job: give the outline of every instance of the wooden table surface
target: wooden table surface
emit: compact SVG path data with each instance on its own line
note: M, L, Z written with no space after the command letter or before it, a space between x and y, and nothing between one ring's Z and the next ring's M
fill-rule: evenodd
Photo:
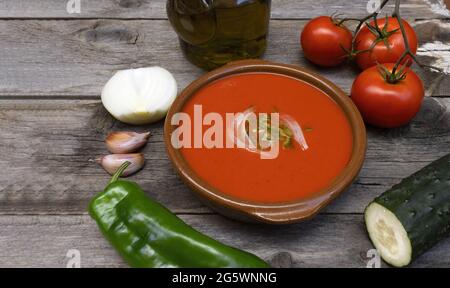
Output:
M81 14L67 14L65 0L0 0L0 171L0 267L66 267L69 260L67 253L73 248L81 252L81 267L127 267L103 238L86 211L88 201L104 187L110 177L91 160L107 152L103 140L108 132L122 129L151 130L153 134L144 152L148 162L143 172L133 177L151 196L165 205L194 227L219 240L257 254L277 267L367 267L367 251L372 248L365 231L362 214L365 207L372 199L406 176L450 152L450 77L446 76L439 80L436 73L418 71L427 86L427 97L420 113L410 125L399 129L388 130L368 128L369 139L366 163L358 179L346 193L311 221L289 226L277 227L243 224L226 219L202 205L176 175L169 162L164 148L162 122L146 127L129 127L114 120L103 108L99 100L102 87L115 70L160 65L174 73L181 89L204 72L186 61L179 48L176 36L166 18L165 0L81 0ZM268 50L264 59L304 66L319 72L348 92L357 70L347 67L323 70L308 64L299 49L299 33L309 18L338 11L356 17L366 15L366 0L274 0ZM402 9L403 16L413 22L420 37L419 59L450 69L450 12L444 9L442 0L405 0ZM442 242L415 262L414 267L450 267L450 239Z

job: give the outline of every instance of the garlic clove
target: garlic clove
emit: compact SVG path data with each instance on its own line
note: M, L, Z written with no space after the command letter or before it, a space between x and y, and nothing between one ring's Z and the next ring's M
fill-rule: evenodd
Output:
M150 132L142 133L131 132L121 131L113 132L108 135L105 142L108 150L112 153L117 154L121 154L132 153L137 151L141 148L146 145L150 136Z
M143 153L135 153L131 154L114 154L103 156L97 159L96 158L96 162L100 164L107 173L113 176L120 166L127 161L131 163L129 167L126 169L122 175L125 177L130 176L142 169L145 163L145 159Z
M171 73L163 68L157 66L144 68L123 70L119 71L107 82L102 91L101 99L104 106L109 112L113 116L120 121L130 124L139 125L152 123L160 120L166 116L167 112L175 99L177 95L177 82Z

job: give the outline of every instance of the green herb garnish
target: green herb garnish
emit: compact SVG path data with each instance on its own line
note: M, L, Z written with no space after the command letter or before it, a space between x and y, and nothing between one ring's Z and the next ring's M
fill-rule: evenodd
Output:
M280 128L279 134L284 148L293 148L293 144L292 139L294 135L293 134L292 130L288 127L284 125L283 124Z

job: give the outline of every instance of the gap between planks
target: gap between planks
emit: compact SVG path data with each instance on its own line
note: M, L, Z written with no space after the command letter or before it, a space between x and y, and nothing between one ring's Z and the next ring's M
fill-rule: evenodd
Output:
M129 0L125 0L117 1L113 0L82 2L80 13L68 13L66 5L67 1L47 0L41 0L39 4L34 3L24 0L2 0L0 12L0 19L153 19L158 20L167 19L166 10L166 0L147 0L143 1ZM355 0L351 1L341 0L336 0L332 2L323 0L305 0L301 1L289 0L272 0L272 19L310 19L315 16L320 15L329 15L337 11L344 11L350 17L363 17L367 12L366 5L366 1ZM417 15L417 11L421 11L420 16L427 19L438 18L443 18L448 15L445 11L441 0L404 0L402 3L402 10L404 15L409 18L413 18ZM392 11L393 7L393 3L389 3L385 9L386 13Z
M96 96L94 95L51 95L47 96L43 95L22 95L0 95L0 101L4 101L37 100L55 100L68 101L72 100L77 101L83 100L90 101L101 101L101 95ZM443 99L450 98L450 95L438 95L436 96L428 96L431 98L439 99Z
M68 216L66 217L75 216L87 216L90 214L87 212L63 213L49 213L45 212L39 213L0 213L0 217L10 217L17 216L21 217L52 216ZM219 216L224 217L228 219L227 217L213 211L207 212L178 212L172 213L178 216ZM353 212L319 212L316 216L322 215L323 216L345 215L352 216L361 216L365 213Z

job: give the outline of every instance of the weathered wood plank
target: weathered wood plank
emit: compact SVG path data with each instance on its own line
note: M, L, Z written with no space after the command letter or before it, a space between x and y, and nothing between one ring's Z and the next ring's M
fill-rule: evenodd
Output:
M447 22L431 20L431 21L418 21L415 26L416 32L420 37L420 42L418 50L418 54L427 62L435 66L443 68L446 73L450 75L450 22ZM449 87L446 87L446 83L441 86L441 93L445 94L450 93ZM425 73L425 82L431 83L433 80L429 78L433 73ZM448 76L442 80L445 81L450 82Z
M80 11L69 9L72 13L68 13L67 6L69 1L55 0L29 1L25 0L0 0L0 18L112 18L166 19L166 12L165 8L166 0L97 0L81 1ZM356 0L352 1L340 0L330 2L325 0L304 0L300 1L282 0L272 0L272 17L279 19L308 19L320 15L329 15L336 12L344 13L350 17L361 17L367 14L367 1L362 1ZM448 17L442 5L442 0L405 0L402 7L402 12L406 17L427 19ZM393 5L389 5L386 10L391 9Z
M176 35L166 20L144 20L134 21L110 20L25 21L0 21L0 77L0 96L80 96L98 96L104 84L116 70L137 67L159 65L173 71L181 89L204 72L187 62L180 50ZM276 20L272 22L268 51L264 58L273 61L294 64L306 67L320 73L340 86L348 92L358 71L350 66L331 69L322 69L312 65L303 57L299 42L299 35L305 21L294 21ZM420 42L425 62L447 65L449 61L441 55L447 55L450 51L448 35L450 35L450 25L434 21L423 21L418 23L417 29L421 31L435 31L429 35L422 33L425 42ZM434 91L433 96L450 95L450 76L446 76ZM436 77L434 73L419 71L428 88ZM441 43L437 52L435 47L426 47L427 43Z
M161 65L174 72L181 89L203 72L184 60L173 32L165 17L164 0L110 0L82 1L81 14L67 14L64 1L48 0L42 1L0 0L0 18L64 19L75 18L109 18L118 20L78 20L58 21L16 20L0 21L0 99L0 153L0 168L3 172L0 179L0 267L64 267L67 262L66 254L69 249L80 249L83 267L125 267L124 263L102 238L92 220L86 215L60 215L85 213L88 200L105 185L109 177L92 160L100 154L106 153L102 139L109 131L129 128L113 120L96 100L105 81L118 69L155 65ZM194 213L203 215L182 215L183 219L202 231L220 240L255 253L277 266L310 267L365 267L367 250L372 248L365 233L361 213L370 200L404 177L450 151L450 98L428 98L420 114L412 124L401 129L387 130L369 128L369 147L366 164L357 182L339 199L313 221L287 227L255 226L234 222L210 213L188 190L176 176L165 154L161 123L138 129L150 129L154 134L145 150L148 163L144 171L134 177L150 195L177 213ZM274 20L271 27L270 44L265 59L296 64L318 71L348 91L357 71L347 68L326 70L311 66L301 55L297 37L306 21L300 20ZM277 0L273 2L273 19L308 19L317 15L343 11L350 16L357 17L365 13L365 1L299 1ZM419 53L425 61L448 68L450 27L448 20L417 21L416 28L421 38ZM439 6L440 0L406 0L402 14L410 19L450 18L448 13ZM450 267L450 242L445 241L415 262L416 267ZM450 96L450 82L447 76L433 92L435 96ZM429 87L436 74L420 72ZM61 100L67 98L76 98L88 100ZM50 100L34 100L35 95L42 98ZM350 213L350 215L334 215L334 213ZM48 214L40 216L30 214Z
M294 225L280 227L244 224L228 220L220 216L210 215L183 215L182 218L189 224L203 232L223 242L256 254L268 261L275 267L350 267L363 268L367 266L367 251L373 248L366 234L362 215L325 215L319 216L311 221ZM126 265L101 235L93 221L87 216L4 216L0 218L0 267L66 267L69 258L65 256L70 249L77 249L81 255L81 267L126 267ZM414 262L413 267L450 267L450 240L445 240Z
M147 159L147 164L144 170L132 179L137 180L150 195L177 213L199 213L210 212L190 192L175 174L167 158L163 141L162 123L146 127L132 128L113 120L102 107L98 101L92 100L0 100L0 154L0 171L0 214L46 214L85 213L89 199L97 192L102 190L109 177L93 160L98 156L107 152L103 142L104 137L109 131L123 129L151 130L153 135L144 151ZM450 152L450 98L427 98L421 112L411 125L398 129L388 130L369 128L369 149L367 153L367 160L358 180L343 196L325 211L329 213L361 213L367 204L375 197L400 180L434 160Z

